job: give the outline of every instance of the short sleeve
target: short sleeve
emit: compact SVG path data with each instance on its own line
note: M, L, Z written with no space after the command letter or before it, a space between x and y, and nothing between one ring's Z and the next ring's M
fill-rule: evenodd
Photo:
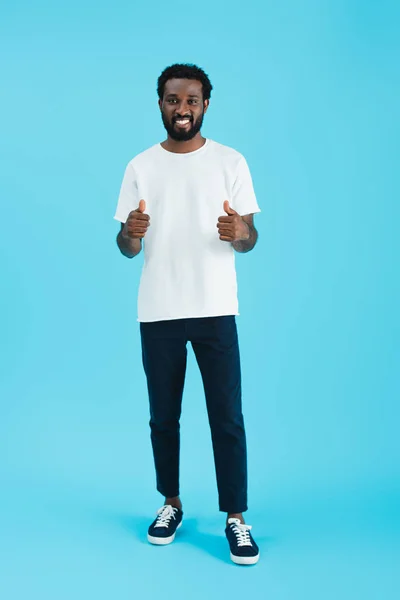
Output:
M232 200L231 204L232 208L242 216L262 212L258 205L254 190L251 174L245 158L242 156L238 164L236 176L233 187L232 194Z
M138 189L134 167L129 163L126 168L120 190L116 211L114 218L120 222L125 223L130 212L137 209L139 205Z

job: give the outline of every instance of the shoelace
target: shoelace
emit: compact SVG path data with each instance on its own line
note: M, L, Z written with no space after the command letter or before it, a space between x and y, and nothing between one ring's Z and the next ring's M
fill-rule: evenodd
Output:
M168 527L170 523L171 518L175 518L175 512L173 511L177 511L177 509L169 505L165 505L157 511L158 517L156 522L155 527Z
M242 524L239 519L235 519L235 523L231 523L232 530L236 536L237 540L237 544L239 547L244 546L252 546L252 544L249 533L252 527L248 525Z

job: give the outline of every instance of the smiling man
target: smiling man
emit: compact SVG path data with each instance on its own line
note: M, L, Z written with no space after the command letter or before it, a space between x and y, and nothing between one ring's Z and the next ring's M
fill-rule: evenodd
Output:
M144 263L138 296L138 320L140 324L143 363L149 393L151 438L156 472L157 489L165 499L148 531L148 542L159 545L171 544L183 519L179 477L180 419L187 360L187 344L191 342L202 377L213 445L220 511L227 513L225 532L229 543L231 560L239 564L255 564L259 558L259 550L242 515L247 509L247 468L246 441L242 407L240 356L236 320L238 305L235 251L245 253L254 248L258 237L252 215L260 211L254 192L251 176L245 158L237 151L200 135L203 119L209 107L212 85L203 70L193 65L177 64L164 70L158 80L159 107L168 138L136 156L127 165L121 188L115 218L122 224L116 242L122 254L130 259L138 255L144 244Z

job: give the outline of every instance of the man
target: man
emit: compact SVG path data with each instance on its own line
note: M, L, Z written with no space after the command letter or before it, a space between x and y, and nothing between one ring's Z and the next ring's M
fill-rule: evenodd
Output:
M143 239L145 257L138 298L138 320L140 324L143 363L149 392L151 437L158 489L166 501L148 530L149 543L164 545L172 542L182 522L182 505L179 495L179 439L181 407L187 361L187 342L191 342L202 375L213 445L220 510L227 513L226 533L233 562L240 564L255 564L259 557L259 550L242 515L247 508L247 470L246 443L241 400L241 376L236 317L239 313L234 251L247 252L254 248L258 235L253 222L254 213L260 212L254 193L251 176L245 158L237 151L201 136L201 126L209 105L212 85L203 70L193 65L177 64L164 70L158 80L159 107L168 138L133 158L127 166L121 187L115 219L122 223L116 242L122 254L130 259L140 253Z

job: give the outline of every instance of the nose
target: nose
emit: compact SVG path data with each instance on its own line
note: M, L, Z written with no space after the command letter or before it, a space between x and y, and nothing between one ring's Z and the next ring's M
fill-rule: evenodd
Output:
M177 105L176 103L175 110L175 114L183 117L186 116L191 116L190 105L184 100L180 102L179 101Z

